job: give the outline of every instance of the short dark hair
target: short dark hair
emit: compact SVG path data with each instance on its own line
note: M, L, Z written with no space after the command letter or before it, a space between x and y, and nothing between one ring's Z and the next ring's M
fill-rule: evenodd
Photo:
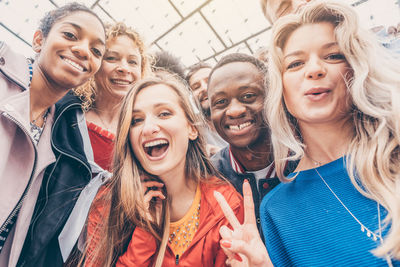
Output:
M253 64L259 71L264 77L264 81L266 78L267 70L267 66L261 61L253 56L247 54L241 53L233 53L223 57L212 70L209 76L209 79L208 84L210 84L211 78L215 70L227 64L235 62L247 62Z
M167 51L160 51L155 53L154 58L154 63L153 61L152 68L154 72L156 72L160 70L163 70L169 72L169 73L178 75L183 81L185 77L184 72L184 67L179 58L175 56L171 53Z
M206 68L212 69L212 66L210 64L203 62L199 62L197 63L192 65L187 68L187 73L185 77L186 82L190 85L189 81L193 74L197 72L197 71L201 69Z
M80 4L76 2L72 2L67 4L46 13L45 15L40 21L38 29L42 32L44 37L47 37L51 29L57 21L71 14L71 13L80 12L78 11L86 12L93 15L94 16L100 21L104 29L104 23L96 13L84 5Z

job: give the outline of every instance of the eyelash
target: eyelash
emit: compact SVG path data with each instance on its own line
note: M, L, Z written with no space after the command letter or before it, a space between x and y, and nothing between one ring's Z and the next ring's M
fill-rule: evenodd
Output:
M77 40L77 38L73 33L69 32L63 32L64 36L69 39L72 40Z
M338 60L345 60L345 56L343 54L339 53L333 53L331 54L330 54L326 57L327 59ZM336 58L331 58L334 57Z

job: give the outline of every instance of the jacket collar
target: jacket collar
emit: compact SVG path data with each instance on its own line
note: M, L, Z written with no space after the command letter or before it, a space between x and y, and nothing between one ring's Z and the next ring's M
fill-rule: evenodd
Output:
M28 60L23 55L15 53L10 47L3 42L0 41L0 60L5 63L0 66L0 71L9 79L13 81L23 90L28 90L30 81Z

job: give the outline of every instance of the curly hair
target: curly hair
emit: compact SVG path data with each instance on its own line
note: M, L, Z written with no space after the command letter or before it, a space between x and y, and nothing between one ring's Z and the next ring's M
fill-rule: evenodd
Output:
M136 30L126 25L122 22L116 22L118 23L106 25L106 43L116 37L125 35L131 39L137 47L141 56L141 76L145 77L151 74L151 63L152 59L148 51L143 39ZM87 111L94 105L96 94L97 86L94 77L91 77L86 83L81 86L74 89L73 90L76 95L79 96L82 102L82 106L83 110Z

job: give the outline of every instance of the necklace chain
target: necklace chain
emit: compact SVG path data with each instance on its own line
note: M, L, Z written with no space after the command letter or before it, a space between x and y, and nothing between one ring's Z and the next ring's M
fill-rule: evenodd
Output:
M341 200L325 180L316 168L314 168L315 171L329 190L335 197L343 207L353 218L361 227L361 231L364 232L366 231L368 237L374 240L374 241L378 241L382 244L383 242L381 226L381 221L380 206L378 202L377 203L378 223L379 229L379 234L376 234L363 224L349 209ZM391 267L393 266L392 261L389 255L387 253L385 256L388 266ZM309 155L305 155L313 161L316 166L321 166L321 163L312 159Z
M103 125L108 132L110 132L109 128L111 127L108 127L108 126L101 117L96 109L94 109L94 111L97 116L100 120Z

